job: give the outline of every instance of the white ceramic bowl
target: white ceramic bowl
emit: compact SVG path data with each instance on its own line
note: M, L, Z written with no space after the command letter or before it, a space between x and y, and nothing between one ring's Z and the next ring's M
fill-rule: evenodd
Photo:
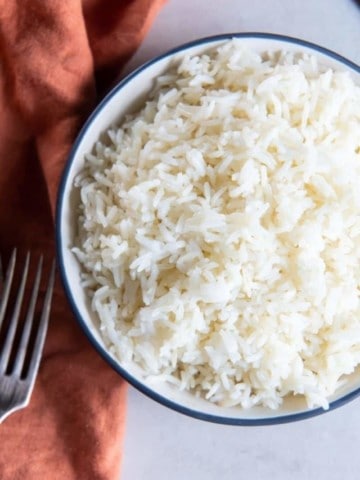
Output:
M183 413L201 419L225 424L244 425L264 425L294 421L325 412L322 408L309 409L304 400L295 397L286 399L280 409L274 410L258 407L247 410L235 407L226 408L215 405L166 384L153 384L146 380L140 368L136 364L123 365L108 352L96 327L96 319L90 307L86 294L80 283L80 266L70 249L73 244L76 225L76 212L78 199L73 187L74 178L84 166L84 154L91 151L95 141L113 123L122 119L125 113L132 111L141 104L152 86L154 78L161 74L175 61L187 53L197 54L222 43L234 37L240 38L243 43L252 49L257 51L285 49L289 51L301 51L316 55L322 63L335 69L350 71L356 81L360 82L360 68L348 60L319 46L293 38L269 34L246 33L244 34L228 34L198 40L181 46L145 64L120 82L101 102L86 122L77 139L70 154L63 176L59 191L56 222L58 263L67 296L78 322L93 345L108 363L131 384L150 397L166 406ZM345 386L330 398L330 409L336 408L360 395L360 369L349 378Z

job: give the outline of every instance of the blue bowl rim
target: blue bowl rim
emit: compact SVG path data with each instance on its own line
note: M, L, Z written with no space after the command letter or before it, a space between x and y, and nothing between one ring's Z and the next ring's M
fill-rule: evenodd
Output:
M79 145L93 120L102 110L115 94L135 77L150 66L172 55L185 51L189 48L200 45L229 40L233 38L250 38L276 40L294 44L311 49L334 59L360 74L360 66L337 53L313 43L293 37L278 34L255 32L245 32L243 33L228 33L205 37L182 44L148 61L136 69L115 85L110 92L106 95L89 116L80 131L68 156L62 175L59 187L56 206L55 225L56 254L61 280L72 311L81 328L92 345L107 363L130 384L148 397L169 408L185 415L201 420L219 424L238 426L262 426L280 424L299 421L325 413L335 409L357 398L360 394L360 387L330 403L328 410L317 408L280 416L253 418L230 417L206 413L186 407L167 398L148 387L142 382L137 380L115 361L105 349L96 341L78 309L65 272L64 262L62 252L61 222L65 188L68 175Z

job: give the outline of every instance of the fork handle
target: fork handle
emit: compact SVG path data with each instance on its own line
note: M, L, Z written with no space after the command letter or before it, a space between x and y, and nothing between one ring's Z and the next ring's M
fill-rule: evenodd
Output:
M0 409L0 426L6 418L16 411L20 410L24 408L28 405L28 402L27 402L20 405L17 405L9 409L5 409L5 410Z
M4 410L0 409L0 424L4 421L7 416L7 412Z

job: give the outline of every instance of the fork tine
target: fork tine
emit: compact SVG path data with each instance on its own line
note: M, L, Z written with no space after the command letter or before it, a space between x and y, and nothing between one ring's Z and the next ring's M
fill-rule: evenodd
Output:
M47 289L45 297L41 316L39 326L36 337L34 346L31 355L30 363L28 371L26 375L26 379L30 384L30 388L31 390L35 381L37 371L39 367L42 352L46 335L51 305L54 284L55 276L55 261L53 261L52 267L50 275Z
M16 253L18 252L14 249L11 256L7 270L5 280L3 287L1 300L0 311L0 329L2 324L5 314L9 296L12 282L15 269L16 257Z
M7 332L6 338L2 352L0 354L0 373L4 373L7 368L14 339L16 330L17 329L25 288L28 273L30 257L30 253L28 251L26 258L25 265L23 271L21 282L12 316L10 321L9 328Z
M41 256L39 260L36 275L29 305L21 337L20 344L17 350L14 366L13 373L16 375L20 376L23 368L27 349L31 331L32 328L35 309L40 283L42 270L43 260L43 256Z

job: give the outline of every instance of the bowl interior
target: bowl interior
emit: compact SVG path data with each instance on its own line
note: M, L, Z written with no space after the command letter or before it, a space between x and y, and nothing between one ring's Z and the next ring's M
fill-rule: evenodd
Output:
M284 49L291 51L300 51L315 54L324 65L341 70L349 70L358 82L360 76L359 68L347 61L320 48L288 38L261 34L245 34L241 35L227 35L201 40L177 49L150 62L136 71L121 82L115 88L102 102L87 121L74 146L64 173L59 195L57 217L57 246L60 269L66 292L75 313L85 332L94 345L113 367L135 386L153 398L175 409L194 416L223 423L246 424L258 424L277 423L294 420L321 413L322 409L309 410L301 397L287 398L279 410L275 411L261 407L245 410L236 407L228 408L217 406L185 392L181 392L169 385L154 381L148 381L139 367L133 364L122 364L108 352L97 330L97 320L91 309L86 294L80 284L80 266L71 250L75 239L77 216L78 194L73 187L74 179L84 166L84 155L92 150L94 144L103 132L112 124L120 122L124 115L134 110L140 106L153 85L153 80L175 63L186 53L196 54L218 45L235 36L242 38L242 42L255 51L270 51ZM360 370L359 368L330 400L332 408L356 397L360 390Z

